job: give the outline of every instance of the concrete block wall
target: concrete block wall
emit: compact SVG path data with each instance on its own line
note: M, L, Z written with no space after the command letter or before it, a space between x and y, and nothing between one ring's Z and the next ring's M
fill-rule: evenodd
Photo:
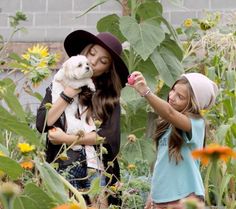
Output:
M7 38L12 30L9 25L8 16L15 14L16 11L22 11L28 16L28 21L23 24L27 28L27 33L20 32L14 36L14 41L27 42L39 41L42 42L53 42L62 41L68 33L76 29L85 29L96 33L96 23L100 18L109 14L114 13L121 15L122 11L121 5L116 0L110 0L106 3L99 6L80 18L76 18L92 5L96 0L0 0L0 34ZM229 12L236 9L236 1L234 0L177 0L160 0L163 6L164 14L167 19L175 26L180 25L183 21L185 19L189 17L201 17L204 11L216 11ZM178 2L178 6L170 2Z
M55 42L63 40L67 34L76 29L85 29L91 32L96 32L96 24L98 20L102 17L107 15L111 13L115 13L119 15L123 12L120 4L115 1L109 1L105 4L97 7L90 12L86 15L79 18L75 18L80 15L87 9L96 1L92 0L0 0L0 34L7 38L11 32L11 30L7 16L14 15L16 11L20 11L24 12L27 16L27 21L22 25L27 29L27 33L23 33L21 32L16 34L13 39L14 41L27 42L39 41L42 42Z

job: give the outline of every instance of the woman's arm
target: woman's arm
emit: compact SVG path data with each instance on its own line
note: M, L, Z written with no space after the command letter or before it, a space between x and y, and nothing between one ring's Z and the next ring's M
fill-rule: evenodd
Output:
M52 106L48 112L47 123L48 126L52 126L58 119L62 114L66 108L69 104L63 99L60 96L53 105L52 103ZM64 94L68 96L69 97L74 98L80 91L81 90L76 90L70 87L66 87L64 90Z
M70 135L66 133L60 128L54 128L48 131L48 137L51 143L56 145L66 143L64 144L70 145L73 143L83 145L94 145L98 143L97 138L98 136L96 132L94 131L88 133L84 133L84 136L79 138L77 135Z
M144 96L149 103L154 109L156 113L162 117L162 118L171 123L175 127L187 132L191 131L191 123L189 118L185 115L180 112L176 111L170 104L151 92L149 92L149 88L146 83L146 81L142 74L139 72L134 72L131 74L135 76L135 81L134 85L129 85L132 87L141 95L146 95Z

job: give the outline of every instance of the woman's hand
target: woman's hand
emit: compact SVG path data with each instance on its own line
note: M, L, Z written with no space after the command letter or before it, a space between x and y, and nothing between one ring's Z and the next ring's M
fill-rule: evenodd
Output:
M141 96L144 96L146 92L150 90L150 88L148 87L145 79L141 72L135 71L130 75L130 77L128 79L128 83L127 85L134 88Z
M51 143L55 145L57 145L62 144L66 142L66 137L68 136L62 129L57 127L58 128L53 128L48 131L48 137Z
M79 89L73 89L72 87L68 86L66 88L65 86L64 92L66 95L72 98L79 94L81 91L80 87Z

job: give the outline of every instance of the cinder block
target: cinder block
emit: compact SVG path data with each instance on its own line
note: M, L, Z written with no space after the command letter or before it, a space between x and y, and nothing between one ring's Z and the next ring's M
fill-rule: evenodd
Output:
M0 0L0 4L1 12L3 13L10 12L8 13L13 13L13 14L17 11L21 10L20 4L20 0Z
M7 27L8 25L8 15L6 14L0 14L0 27Z
M80 15L77 11L77 13L72 12L74 13L67 13L63 12L62 14L61 12L60 25L63 26L69 26L67 25L74 26L85 25L86 21L86 16L83 16L78 18L79 14Z
M69 27L65 28L67 27L51 27L46 29L46 40L49 41L64 41L65 37L71 32L72 32L72 29Z
M27 12L45 12L46 10L46 2L48 1L44 0L36 0L38 1L32 0L22 0L22 11Z
M163 11L176 11L185 9L183 8L183 4L182 2L179 4L175 4L172 2L168 0L161 0L161 4L163 8Z
M85 0L87 1L83 0L74 0L74 11L84 11L91 7L94 3L94 0ZM99 10L98 7L96 7L91 11L95 12L93 11L97 11Z
M48 3L48 11L72 11L72 0L49 0L47 1Z
M54 26L59 26L60 20L60 18L59 13L36 13L35 16L35 24L36 28L38 26L51 26L56 27Z
M17 41L33 42L42 41L46 41L46 29L42 27L41 28L30 27L26 29L28 30L27 31L26 33L20 32L19 36L19 40Z
M205 10L209 10L210 6L210 0L197 0L197 2L194 0L185 0L184 3L184 7L188 8L189 12L191 10L196 10L194 9L199 10L197 9L201 10L200 9L202 10L205 9Z
M236 1L234 0L211 0L211 9L221 9L219 10L225 9L229 9L233 10L234 9L235 11L236 7Z
M122 8L121 4L116 1L107 1L107 2L101 5L100 7L100 11L107 12L116 12L121 14L122 12Z

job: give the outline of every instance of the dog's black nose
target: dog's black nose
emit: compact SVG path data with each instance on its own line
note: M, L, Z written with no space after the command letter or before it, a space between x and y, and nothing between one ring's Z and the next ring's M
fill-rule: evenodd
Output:
M87 65L86 70L89 71L90 69L89 65L88 67Z

